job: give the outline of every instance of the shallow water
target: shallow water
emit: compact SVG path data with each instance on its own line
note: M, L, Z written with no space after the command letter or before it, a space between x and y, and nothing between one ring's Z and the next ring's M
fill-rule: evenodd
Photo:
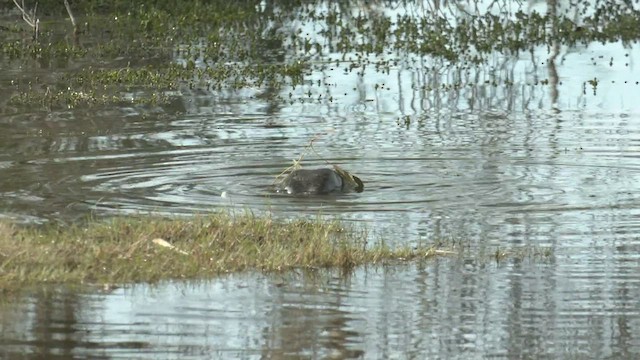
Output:
M225 208L267 211L284 218L324 215L364 225L374 237L392 244L432 243L440 239L455 240L469 250L464 255L415 264L357 269L353 274L334 273L240 274L207 281L132 285L110 291L81 292L59 289L32 292L19 302L0 305L0 357L209 358L363 357L368 358L635 358L640 354L640 239L640 95L637 46L616 44L561 47L554 61L546 47L514 57L495 56L484 68L461 71L425 58L417 69L408 58L385 73L369 70L364 77L340 67L313 72L308 80L331 80L325 90L310 85L282 91L297 101L310 93L321 101L284 103L263 100L268 89L205 93L183 89L175 102L161 106L127 106L47 111L3 108L0 117L0 217L28 223L71 222L88 217L143 213L190 215ZM363 194L295 198L273 192L273 177L292 163L313 138L317 154L307 153L303 165L310 168L336 162L365 181ZM551 249L552 257L493 262L477 254L497 248L544 247ZM29 76L30 66L3 60L0 92L11 94L8 84L15 76ZM484 81L507 77L515 83L512 87L490 85ZM456 90L440 87L460 79L473 85ZM585 82L597 77L600 82L595 92ZM551 78L547 86L536 83Z
M19 307L19 315L2 311L3 324L0 355L18 353L49 358L203 358L405 358L479 359L484 358L579 358L583 359L630 358L637 356L640 342L636 335L640 316L637 260L617 258L616 276L600 271L585 271L585 264L599 268L606 257L586 263L558 255L554 260L499 263L478 262L472 258L438 259L419 264L361 269L348 275L330 272L300 274L294 273L268 276L256 274L236 275L205 282L164 283L157 286L136 285L103 293L81 293L61 290L33 295Z

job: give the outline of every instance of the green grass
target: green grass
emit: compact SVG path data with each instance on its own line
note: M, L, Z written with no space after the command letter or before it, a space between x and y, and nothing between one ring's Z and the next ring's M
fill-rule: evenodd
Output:
M84 226L76 225L68 227L50 226L35 228L18 227L7 223L0 223L0 291L10 292L26 286L49 283L84 284L106 284L138 282L152 282L164 279L206 278L220 274L251 269L269 272L301 268L352 268L359 265L430 258L439 254L454 254L441 247L403 247L391 248L383 243L366 244L366 233L346 228L338 222L297 220L293 221L277 221L267 216L258 217L250 214L236 215L220 213L212 215L185 219L137 218L117 218L104 222L93 221ZM174 247L161 246L160 238Z
M409 261L421 261L438 256L472 259L481 262L506 262L528 258L541 260L553 256L552 249L527 247L472 250L461 242L449 241L437 241L429 245L391 247L381 241L374 244L367 243L367 232L345 226L338 221L310 220L276 220L267 215L217 213L189 218L127 217L102 221L90 220L85 225L30 227L23 227L0 221L0 293L12 293L35 285L52 284L113 286L118 284L176 279L203 279L226 273L250 270L268 272L278 272L296 269L340 268L347 271L365 264L396 264Z

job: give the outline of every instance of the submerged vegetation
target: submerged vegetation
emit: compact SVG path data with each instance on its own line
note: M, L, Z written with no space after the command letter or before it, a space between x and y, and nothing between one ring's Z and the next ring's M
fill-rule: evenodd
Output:
M267 96L277 101L331 101L318 92L295 98L291 92L272 91L313 84L308 75L315 71L336 69L363 74L367 69L385 73L402 63L407 67L424 66L423 58L458 69L485 65L491 54L516 55L538 47L573 46L597 42L615 42L632 43L640 39L640 12L625 2L614 4L609 2L581 3L561 11L559 4L548 4L546 12L529 11L515 5L502 7L496 2L470 9L450 5L451 15L421 2L374 1L363 4L357 2L277 1L251 1L233 2L216 0L172 3L161 1L139 3L95 1L52 3L35 8L35 4L24 3L22 19L2 24L0 52L6 58L22 62L31 58L42 68L69 68L61 78L49 79L37 78L17 79L12 83L14 92L11 102L15 106L36 104L46 107L66 107L123 102L154 103L168 101L177 91L269 88ZM494 80L496 85L510 85L513 79ZM317 86L334 86L329 79L318 81ZM5 11L17 11L12 2ZM450 86L458 87L466 85L455 83Z

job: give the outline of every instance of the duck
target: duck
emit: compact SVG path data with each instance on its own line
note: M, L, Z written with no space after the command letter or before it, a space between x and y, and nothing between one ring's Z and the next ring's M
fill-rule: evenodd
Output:
M278 191L285 191L289 194L296 195L318 195L336 193L362 192L364 189L364 185L360 178L349 173L336 166L333 168L299 169L291 171L278 185Z

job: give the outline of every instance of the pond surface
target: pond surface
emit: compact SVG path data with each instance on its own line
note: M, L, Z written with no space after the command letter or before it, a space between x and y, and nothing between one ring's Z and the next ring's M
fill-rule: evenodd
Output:
M362 269L348 275L335 273L264 275L234 275L209 282L161 284L157 286L137 285L104 293L81 293L62 290L34 296L18 306L20 316L0 308L3 322L0 354L14 354L25 351L33 357L48 358L249 358L440 358L445 359L520 358L636 358L640 344L635 332L639 324L637 266L620 260L614 278L601 271L586 271L584 262L563 258L549 263L523 262L504 264L480 264L470 260L439 259L418 265ZM598 269L602 261L588 261Z
M4 108L0 114L0 217L24 223L73 222L89 217L145 213L190 215L225 208L270 212L281 218L328 216L365 226L373 238L393 244L435 243L442 238L459 242L470 251L464 255L413 264L358 269L353 273L238 274L208 281L134 285L103 292L81 292L58 289L31 292L18 302L0 305L0 357L15 358L385 358L593 358L634 358L640 356L640 130L640 72L635 62L640 56L637 46L593 44L573 47L539 48L519 56L495 56L482 69L455 70L427 57L419 67L403 61L386 72L351 73L340 66L312 72L307 80L331 83L322 92L310 85L278 90L292 102L263 100L272 89L203 92L183 89L171 103L155 106L139 105L55 110ZM273 192L273 178L297 158L313 138L316 152L308 152L302 165L309 168L335 163L359 176L365 183L365 192L332 197L291 197ZM68 71L3 60L0 90L9 97L13 78ZM550 248L549 258L508 259L497 263L477 254L501 248ZM493 86L491 79L507 77L513 86ZM474 85L453 89L442 86L457 81ZM295 101L308 96L320 101ZM587 82L597 77L597 89Z

